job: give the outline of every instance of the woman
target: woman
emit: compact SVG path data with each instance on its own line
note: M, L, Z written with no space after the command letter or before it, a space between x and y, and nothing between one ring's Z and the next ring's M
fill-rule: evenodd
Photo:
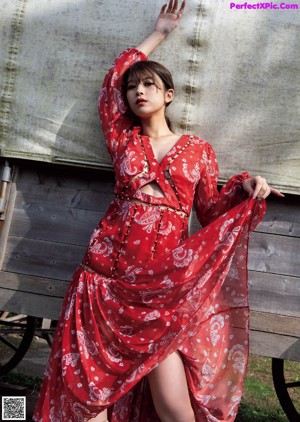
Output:
M95 230L84 258L74 275L65 299L34 417L34 421L107 421L146 422L231 421L235 418L241 394L248 356L248 310L246 277L247 243L249 233L260 221L264 212L264 199L272 192L280 196L280 192L270 188L263 177L251 177L246 173L232 177L218 194L217 188L218 168L212 147L197 136L179 136L172 132L165 117L165 110L175 97L171 75L165 68L155 63L146 61L148 55L178 26L185 6L183 1L179 10L177 1L170 0L162 9L152 34L134 49L123 51L106 76L99 100L99 110L108 149L113 161L116 177L115 197L106 214ZM188 220L193 201L203 229L191 237L187 236Z

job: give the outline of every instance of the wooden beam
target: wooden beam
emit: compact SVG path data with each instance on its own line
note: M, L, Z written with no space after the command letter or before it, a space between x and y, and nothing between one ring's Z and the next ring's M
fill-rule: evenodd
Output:
M29 203L25 209L15 208L13 215L10 233L10 236L22 238L29 238L76 245L87 246L88 242L93 230L105 213L98 211L85 210L74 208L68 208L59 204L47 204Z
M270 333L298 338L300 341L300 316L296 317L289 316L283 315L278 315L267 312L261 312L251 311L250 318L250 329L255 331L259 331L265 333Z
M82 260L86 249L85 247L60 243L52 242L36 239L31 239L10 237L7 247L6 255L3 263L2 270L7 272L11 272L56 279L61 280L70 280L74 272Z
M298 277L294 277L263 272L253 271L249 270L249 300L251 309L258 311L267 311L271 313L288 315L293 316L294 315L300 316L300 280Z
M1 289L0 302L0 309L11 312L24 314L36 317L45 318L54 320L58 319L61 309L62 305L62 299L60 298L51 297L18 291L3 289Z
M0 290L2 293L2 289L24 292L25 293L33 293L37 295L41 295L49 297L61 298L61 299L65 296L69 283L65 281L48 278L23 274L0 271Z
M300 350L300 339L295 337L285 336L279 334L275 334L252 330L250 330L250 353L262 356L285 359L299 362Z
M248 269L252 270L277 274L299 277L300 273L300 262L299 258L300 244L300 238L284 236L272 234L255 232L250 236L249 249Z

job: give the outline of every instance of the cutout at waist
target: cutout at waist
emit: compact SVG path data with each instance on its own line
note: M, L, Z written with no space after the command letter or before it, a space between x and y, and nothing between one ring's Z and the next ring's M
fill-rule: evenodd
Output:
M165 195L164 193L157 182L156 181L152 181L140 187L139 190L144 193L158 198L162 198L166 196Z

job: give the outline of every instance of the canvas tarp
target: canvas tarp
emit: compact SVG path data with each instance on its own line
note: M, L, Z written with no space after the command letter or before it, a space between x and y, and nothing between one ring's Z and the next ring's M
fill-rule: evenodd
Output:
M300 89L300 33L299 10L292 10L291 5L296 2L287 1L288 9L230 9L231 2L226 0L189 0L180 28L169 36L150 58L163 63L172 71L176 86L176 100L168 111L178 133L191 132L209 141L216 151L221 169L221 180L243 170L264 175L270 183L286 192L300 193L299 93ZM105 150L97 112L97 100L100 84L114 57L127 47L134 46L152 31L153 24L162 4L161 0L115 2L110 0L2 0L0 4L0 43L0 81L1 91L0 114L0 140L1 156L86 166L110 166L110 160Z

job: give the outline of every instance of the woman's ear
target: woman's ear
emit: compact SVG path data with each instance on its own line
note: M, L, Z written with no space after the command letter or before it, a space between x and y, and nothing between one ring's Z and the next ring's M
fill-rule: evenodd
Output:
M167 107L173 100L174 98L174 89L168 89L165 94L165 101Z

